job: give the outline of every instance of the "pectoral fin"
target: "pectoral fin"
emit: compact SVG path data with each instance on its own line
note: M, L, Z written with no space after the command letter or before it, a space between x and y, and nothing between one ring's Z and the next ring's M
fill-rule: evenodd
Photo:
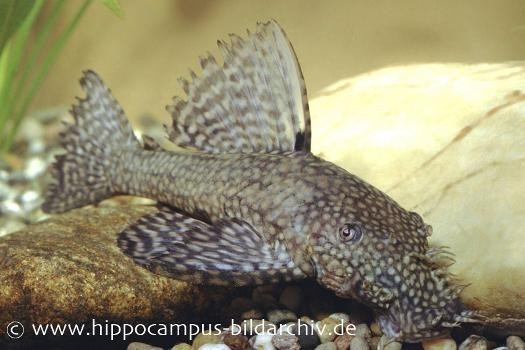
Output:
M245 221L234 218L226 218L214 224L209 224L193 218L170 207L162 206L159 212L144 216L121 232L118 239L118 244L125 254L133 258L135 262L155 272L172 278L216 285L245 285L271 283L300 279L306 277L294 263L283 245L278 244L275 248L266 242L254 228Z

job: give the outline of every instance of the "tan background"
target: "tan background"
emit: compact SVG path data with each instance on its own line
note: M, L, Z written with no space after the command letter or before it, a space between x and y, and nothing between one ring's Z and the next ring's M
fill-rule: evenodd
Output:
M146 112L167 120L164 107L173 95L181 92L176 81L177 76L186 75L188 67L198 71L197 56L208 51L218 54L215 44L217 39L226 37L229 32L243 34L247 28L254 29L256 21L274 18L284 27L297 52L311 94L340 79L384 66L417 62L489 62L525 59L525 1L459 1L455 0L425 1L420 0L372 1L320 1L298 0L288 1L170 0L121 0L125 15L123 19L117 18L97 0L92 4L46 82L32 110L59 105L69 105L80 92L77 83L81 70L91 68L99 72L118 98L132 120ZM80 0L72 0L68 3L70 15L80 4Z

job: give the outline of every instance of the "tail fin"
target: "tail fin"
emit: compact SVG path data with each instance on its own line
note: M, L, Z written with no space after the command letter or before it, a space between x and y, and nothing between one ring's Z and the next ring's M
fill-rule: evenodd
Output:
M74 124L70 125L67 131L61 134L61 144L67 153L57 157L52 167L53 183L49 186L44 203L42 207L45 212L63 212L70 209L97 202L111 195L110 182L107 175L108 168L122 150L140 148L140 143L135 137L132 129L122 109L109 90L94 71L85 71L80 81L81 86L87 96L83 99L78 99L78 103L72 107L70 112L74 118Z

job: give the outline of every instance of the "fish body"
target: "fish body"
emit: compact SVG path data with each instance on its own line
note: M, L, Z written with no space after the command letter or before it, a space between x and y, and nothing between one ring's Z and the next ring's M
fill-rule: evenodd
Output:
M338 166L306 152L240 154L179 154L163 151L141 151L121 155L111 171L112 182L110 192L136 195L155 199L197 217L204 215L206 220L213 224L225 217L241 218L262 234L264 239L272 245L282 244L306 274L313 276L315 272L308 257L306 241L314 239L311 232L328 231L333 227L340 227L360 216L376 214L376 218L361 224L365 230L382 232L386 240L394 231L394 225L422 225L416 214L407 213L385 194ZM426 237L426 226L421 226L421 238ZM394 221L401 216L406 221L400 224ZM381 207L376 205L378 201L383 202ZM244 284L238 280L236 284Z
M377 313L381 327L392 339L412 341L443 334L447 328L471 319L472 313L464 309L458 298L459 288L452 284L439 259L444 250L428 248L427 239L431 229L418 214L406 210L381 191L343 169L310 153L311 129L306 91L300 68L292 48L283 31L273 20L260 26L246 41L232 34L231 43L219 42L225 60L221 67L210 55L201 59L202 78L192 73L192 81L180 81L188 100L176 97L168 109L174 119L167 129L170 140L190 152L168 152L147 136L141 144L135 137L121 107L95 72L87 71L80 82L87 95L70 110L75 121L60 138L66 153L58 157L53 168L55 182L50 185L43 208L49 212L61 212L98 201L116 194L129 194L147 197L159 201L159 211L141 218L119 233L118 244L123 252L139 264L155 272L175 278L220 285L228 284L245 285L313 278L342 297L356 299L372 307Z

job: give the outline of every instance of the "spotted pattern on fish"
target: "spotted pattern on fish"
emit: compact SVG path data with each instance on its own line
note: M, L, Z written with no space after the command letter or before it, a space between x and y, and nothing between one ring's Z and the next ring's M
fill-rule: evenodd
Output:
M119 245L126 254L133 256L136 262L147 266L158 273L198 283L206 282L217 285L231 285L232 281L239 286L300 279L307 276L294 263L283 244L271 245L249 224L245 221L233 218L223 219L211 225L193 218L186 213L174 211L172 207L160 206L158 213L147 215L127 228L127 235L119 237ZM190 259L197 255L199 259ZM130 240L129 236L136 238Z
M218 65L214 57L209 54L200 59L203 75L199 78L191 71L192 83L185 79L178 80L188 97L187 101L175 96L172 105L166 107L173 117L172 127L167 129L170 140L182 147L195 148L208 153L265 152L302 149L310 151L310 118L305 83L293 49L280 26L259 24L254 34L248 33L250 40L246 41L234 34L230 34L231 43L218 40L218 45L223 55L224 63L222 67Z
M211 56L201 59L203 70L201 78L192 73L192 82L181 80L188 99L176 98L168 108L173 120L167 131L170 139L180 146L188 148L190 152L168 152L147 136L142 144L135 138L122 109L97 74L91 71L85 72L80 82L87 96L71 109L75 121L61 137L66 153L58 157L53 169L55 180L50 186L43 209L48 212L61 212L118 194L138 195L157 200L160 204L158 212L143 217L123 230L118 237L118 246L137 263L155 272L175 278L220 285L229 284L244 285L312 278L341 297L357 299L376 310L382 330L392 339L410 341L441 335L460 322L475 321L475 314L463 307L458 296L463 286L455 282L447 271L446 264L450 256L445 248L429 248L427 238L432 231L418 214L406 210L381 191L345 170L310 153L311 132L305 84L293 50L283 31L274 21L257 26L257 31L244 39L232 35L232 43L218 42L224 56L224 65L219 66Z

